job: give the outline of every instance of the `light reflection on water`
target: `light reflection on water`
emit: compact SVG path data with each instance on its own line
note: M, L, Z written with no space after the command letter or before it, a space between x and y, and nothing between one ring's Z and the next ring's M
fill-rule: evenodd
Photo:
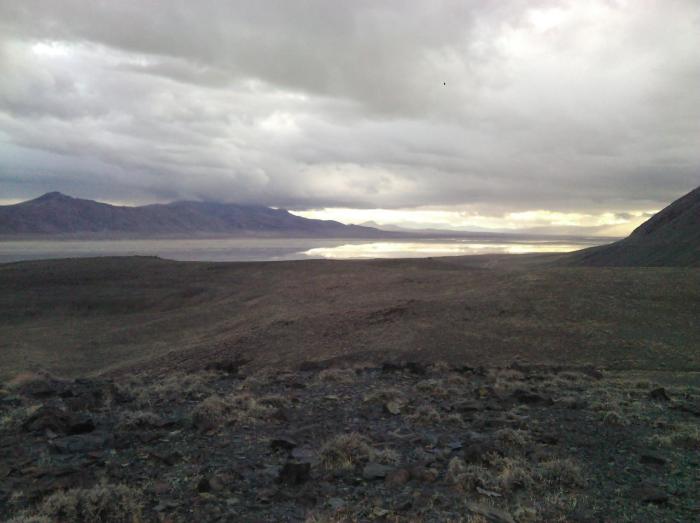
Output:
M588 245L574 244L536 243L481 243L459 242L442 243L424 242L373 242L369 243L354 244L350 243L338 246L313 248L305 251L306 256L334 259L432 257L483 254L518 254L544 252L569 252L583 248Z
M405 240L398 239L371 241L365 240L319 239L227 238L217 239L152 239L130 240L48 240L0 241L0 263L24 260L96 256L120 256L147 255L182 261L266 261L323 258L329 259L427 257L496 253L561 252L576 250L598 244L595 239L577 239L567 243L556 243L551 240L533 241L476 241L464 238Z

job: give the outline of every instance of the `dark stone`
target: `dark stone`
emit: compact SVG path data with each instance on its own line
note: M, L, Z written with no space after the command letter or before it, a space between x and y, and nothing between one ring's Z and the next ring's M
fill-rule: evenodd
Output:
M182 454L177 451L169 452L162 452L157 450L153 450L149 453L149 457L167 466L173 466L182 459Z
M467 400L466 401L462 401L454 405L453 409L457 412L465 414L468 414L480 411L484 409L483 403L477 401Z
M102 449L108 445L109 441L109 437L103 434L96 434L86 434L69 436L55 439L50 442L50 446L57 452L62 454L85 453Z
M382 373L393 373L400 372L405 368L401 365L400 365L388 362L384 362L386 363L383 363L381 369Z
M533 404L552 405L553 403L552 399L527 390L521 389L516 389L510 396L516 401L523 404Z
M205 477L202 477L198 482L196 486L196 488L197 492L204 493L210 492L212 488L209 479Z
M670 407L674 409L683 412L685 412L697 417L700 417L700 401L693 403L679 403Z
M310 476L311 464L309 463L290 462L292 461L285 463L279 473L278 480L282 483L289 485L299 485L309 480Z
M659 455L650 453L645 453L640 456L640 463L644 464L655 465L662 465L666 464L667 460Z
M329 367L330 363L323 361L303 361L299 366L299 370L303 372L314 372L318 371L323 370Z
M559 440L556 436L549 434L542 434L537 437L537 441L544 444L549 445L553 445L558 444Z
M393 467L377 463L371 462L363 467L363 477L370 480L375 479L382 479L386 477L393 469Z
M407 362L404 369L408 370L412 374L421 376L427 374L427 369L425 365L421 363L415 362Z
M670 401L671 398L663 387L658 388L654 389L649 392L649 399L656 401L666 401L664 402Z
M205 366L205 370L211 370L220 371L229 374L234 375L238 375L241 367L251 362L251 360L243 358L236 358L232 359L222 360L211 362Z
M630 493L632 497L644 503L663 504L669 501L669 496L663 491L657 487L653 486L643 486L632 489Z
M21 395L38 399L44 399L60 395L68 389L69 383L46 377L30 381L21 385L17 388L17 392Z
M289 438L279 437L281 438L275 438L270 441L270 448L273 450L281 450L290 451L299 445L293 440Z
M23 430L30 432L48 430L58 434L67 434L72 423L71 417L69 413L61 409L56 405L44 405L38 409L26 419L22 425Z
M602 371L591 366L586 366L581 369L582 373L597 380L602 379L603 375Z
M89 433L94 431L96 428L94 421L90 417L86 416L80 416L75 419L71 420L67 429L67 435L76 435Z

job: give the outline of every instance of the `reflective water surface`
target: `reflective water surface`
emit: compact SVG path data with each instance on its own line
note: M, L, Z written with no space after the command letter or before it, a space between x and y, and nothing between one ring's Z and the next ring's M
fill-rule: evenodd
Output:
M497 253L565 252L579 249L602 243L602 239L588 238L575 239L562 242L546 239L535 241L474 240L462 238L407 240L392 239L382 240L310 239L272 239L229 238L225 239L160 239L122 240L0 241L0 263L24 260L77 257L105 256L153 255L168 259L187 261L265 261L322 258L334 259L427 257Z

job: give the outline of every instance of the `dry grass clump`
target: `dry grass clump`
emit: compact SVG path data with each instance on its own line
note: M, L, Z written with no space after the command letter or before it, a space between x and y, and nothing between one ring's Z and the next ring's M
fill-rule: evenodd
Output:
M358 465L370 461L394 466L400 462L400 454L392 449L375 449L368 438L358 433L353 433L337 435L324 443L319 454L319 466L323 469L329 471L337 471L353 469Z
M446 376L445 381L447 385L459 387L464 387L468 385L468 380L463 376L459 374L455 373L451 373Z
M201 429L208 430L228 423L228 417L231 408L222 397L214 395L205 399L192 410L192 418L193 424Z
M601 419L604 424L612 426L623 427L629 424L628 420L623 414L616 410L609 410L601 413Z
M508 428L504 428L495 432L495 437L502 447L509 449L521 449L527 446L531 440L529 433L525 431Z
M367 403L385 403L389 401L403 400L403 393L399 389L390 387L383 387L374 390L364 395L363 401Z
M465 423L463 418L461 414L457 413L449 413L444 419L445 423L456 424L454 425L464 426Z
M510 492L520 489L531 489L535 484L538 478L537 474L533 470L532 464L524 459L519 457L493 457L490 463L498 469L496 476L496 480L500 489L504 492Z
M421 405L416 408L412 414L408 416L408 419L416 423L425 425L439 423L442 421L442 415L432 405Z
M205 399L192 410L192 420L194 425L204 430L208 430L231 423L253 423L269 417L275 412L274 408L264 404L256 398L249 394L232 394L225 397L213 395Z
M495 487L496 482L491 472L488 468L478 465L467 465L464 460L458 457L453 457L448 464L445 480L449 483L458 486L468 492L475 491L477 487L488 490Z
M435 373L445 373L449 371L450 371L451 367L450 366L446 361L442 360L438 360L431 364L430 367L431 371Z
M524 388L528 387L524 380L525 376L522 372L512 369L493 369L490 374L494 381L493 388L500 393L509 393L516 389Z
M13 390L21 387L30 383L41 381L45 380L50 379L50 374L43 372L20 372L4 384L8 390Z
M426 379L418 382L415 386L417 390L426 394L437 397L447 397L449 393L441 380L433 379Z
M141 492L121 484L103 484L87 489L75 489L57 492L44 499L35 510L14 520L18 522L63 521L92 523L97 521L105 523L141 523L142 519Z
M20 425L40 407L37 403L36 405L20 406L13 409L1 416L0 417L0 430L13 430Z
M236 388L240 391L253 391L269 385L274 380L280 379L280 374L272 369L261 369L256 372L246 377Z
M208 396L214 391L210 383L220 378L221 374L215 371L202 371L193 373L172 373L151 383L147 383L135 376L116 385L125 392L135 397L136 405L142 408L149 408L164 403L184 400L199 400Z
M319 466L323 469L330 471L346 470L355 468L356 465L366 462L370 460L374 452L369 439L358 433L354 432L347 434L342 434L334 437L326 442L322 447L319 454Z
M263 396L259 399L259 403L264 406L272 407L277 409L290 407L291 403L290 399L280 394L270 394Z
M343 383L347 384L355 382L357 378L357 374L354 370L346 368L333 368L329 369L325 369L318 373L318 377L319 381L324 382L339 383Z
M559 377L565 381L579 383L592 381L592 377L591 377L586 374L581 372L571 371L565 371L559 373Z
M540 463L539 468L539 474L549 483L570 487L581 487L585 485L585 480L580 467L570 459L553 459Z
M672 431L667 434L657 434L653 435L649 438L649 442L655 446L664 447L680 447L690 449L695 449L700 450L700 428L697 424L685 423L677 423L668 428Z

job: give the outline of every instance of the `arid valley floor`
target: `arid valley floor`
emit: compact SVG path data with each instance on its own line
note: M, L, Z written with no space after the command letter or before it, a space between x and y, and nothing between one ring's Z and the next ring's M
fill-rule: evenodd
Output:
M0 519L21 522L60 521L564 521L696 521L700 515L700 268L569 267L558 254L397 260L248 263L185 263L139 257L25 262L0 265Z

